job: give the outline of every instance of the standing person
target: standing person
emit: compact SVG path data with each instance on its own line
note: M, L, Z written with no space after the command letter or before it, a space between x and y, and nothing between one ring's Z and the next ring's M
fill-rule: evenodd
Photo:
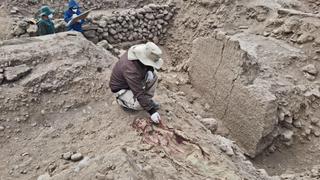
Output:
M154 95L158 80L155 69L160 69L164 61L161 59L162 53L161 49L155 44L151 42L145 44L141 44L133 46L122 56L113 69L109 85L112 91L115 95L119 105L127 109L136 110L144 110L148 112L151 116L151 120L155 123L159 123L161 120L159 113L157 111L161 106L152 99Z
M44 35L53 34L55 33L55 29L54 24L52 21L54 10L50 9L48 6L42 6L39 11L40 11L40 19L37 23L38 29L38 35L40 36Z
M64 14L64 19L66 23L68 23L74 18L80 15L81 13L79 5L75 0L70 0L68 5L68 9ZM80 32L83 32L82 27L83 22L84 24L84 20L81 20L79 21L69 25L68 28L69 31L72 30Z

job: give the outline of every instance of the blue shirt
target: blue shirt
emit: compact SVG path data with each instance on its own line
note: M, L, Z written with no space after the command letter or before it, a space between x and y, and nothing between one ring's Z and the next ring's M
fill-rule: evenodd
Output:
M71 9L67 9L69 10L65 11L64 15L64 19L66 23L67 23L72 20L72 18L73 14L80 15L81 13L79 9L78 8L77 12L75 12ZM83 32L82 25L84 22L84 20L79 21L81 22L76 22L73 24L69 26L68 27L69 32L70 30L74 30L79 32Z

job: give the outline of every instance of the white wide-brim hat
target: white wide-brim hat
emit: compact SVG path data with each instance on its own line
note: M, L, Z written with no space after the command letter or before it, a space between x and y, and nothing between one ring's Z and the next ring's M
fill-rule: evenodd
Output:
M163 64L163 61L161 57L162 55L162 50L155 44L151 42L149 42L145 44L141 44L133 46L128 50L128 60L138 60L142 63L147 66L151 66L155 68L156 69L160 69Z

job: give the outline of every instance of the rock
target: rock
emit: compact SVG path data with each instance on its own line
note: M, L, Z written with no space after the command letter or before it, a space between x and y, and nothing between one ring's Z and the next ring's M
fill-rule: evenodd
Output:
M172 13L168 13L164 18L164 20L169 21L173 16L173 14Z
M108 180L114 180L114 175L109 173L109 175L108 173L105 179Z
M114 54L119 55L120 55L120 50L118 49L114 49Z
M220 148L222 152L224 152L229 156L233 156L234 155L234 151L233 151L232 147L226 144L222 144L221 146L220 144Z
M281 179L294 179L295 177L295 175L293 174L283 174L279 177L281 177Z
M155 18L153 14L151 13L147 13L145 16L146 18L150 20L154 20Z
M316 130L318 131L314 131L314 135L317 137L320 137L320 131Z
M293 126L297 128L301 128L302 126L302 124L300 120L294 120L293 122Z
M101 20L102 21L99 21L98 25L100 26L98 27L105 28L107 26L107 22L105 20Z
M90 30L88 31L84 31L84 33L83 33L85 37L90 38L95 38L96 36L96 31L94 30Z
M267 37L271 34L270 33L265 31L264 33L263 31L263 36Z
M82 29L84 30L82 31L96 30L100 27L97 25L83 25Z
M5 68L4 76L7 81L14 81L18 80L22 77L26 75L31 72L32 69L25 64L22 64L22 65L11 67L9 67Z
M317 125L319 123L319 119L315 117L312 117L311 120L311 124L313 125Z
M109 33L113 35L117 34L117 31L115 29L111 28L109 29Z
M83 159L83 155L80 153L75 153L77 154L73 154L71 157L71 160L75 162L77 161L81 161L79 160Z
M307 80L312 81L316 79L317 78L313 75L308 73L304 73L304 77L305 76Z
M18 26L16 27L15 28L12 33L13 35L18 36L19 36L26 33L26 30Z
M101 28L98 28L97 31L99 34L103 33L105 31Z
M70 160L73 153L71 152L67 152L63 154L62 157L64 160Z
M316 75L318 74L318 71L316 67L314 66L316 65L310 64L305 66L302 68L302 71L310 74L315 76Z
M320 46L320 37L317 37L314 41L314 43L316 46Z
M18 7L14 7L10 10L10 14L17 14L19 11Z
M55 171L57 167L58 166L54 163L51 163L48 167L47 169L49 173L51 173Z
M308 135L312 134L311 133L311 129L310 128L306 128L305 130L305 134Z
M60 32L64 32L67 31L67 23L62 19L56 19L58 20L54 20L55 28L56 33Z
M51 178L49 174L47 173L42 175L41 175L36 179L39 180L50 180Z
M37 26L35 25L29 25L31 26L27 29L27 33L31 36L36 36L37 34Z
M96 36L92 38L87 38L87 39L95 44L99 42L99 37Z
M204 118L206 119L201 119L200 122L213 133L215 133L215 131L216 131L218 127L218 123L216 119L212 118Z
M0 74L0 85L1 85L4 79L4 75L2 74Z
M0 126L0 131L4 131L5 127L4 126Z
M297 43L302 44L306 43L311 42L314 40L314 37L311 35L307 33L302 34L297 40Z
M18 26L25 30L29 28L28 27L31 25L26 21L20 21L18 24Z
M284 25L282 27L284 33L290 33L295 32L298 27L299 27L301 23L300 23L299 19L298 19L294 17L289 19L284 23Z
M285 116L284 121L289 124L292 124L293 123L293 119L292 116Z
M106 180L106 175L99 173L98 172L95 176L96 179L99 180Z
M19 37L21 38L27 38L31 36L28 34L24 34Z
M102 35L103 38L106 39L109 37L109 33L108 32L104 32Z
M107 40L104 40L100 41L98 44L97 42L97 46L100 46L106 49L108 49L109 45L109 42Z
M239 26L239 29L248 29L250 27L246 26Z
M313 89L309 90L306 92L304 94L305 97L309 97L314 96L318 98L320 98L320 88L318 87L314 88L311 88Z
M284 141L289 142L287 141L291 141L294 134L295 133L291 130L284 130L281 134L282 137Z

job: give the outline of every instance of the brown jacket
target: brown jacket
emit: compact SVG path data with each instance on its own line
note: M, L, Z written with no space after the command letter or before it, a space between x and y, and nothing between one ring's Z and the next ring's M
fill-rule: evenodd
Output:
M145 87L145 77L147 73L147 71L152 70L153 72L153 68L144 65L138 60L128 60L128 53L126 52L120 59L116 64L113 69L109 85L111 89L112 92L115 93L123 89L130 89L133 93L142 107L151 114L155 112L154 108L153 110L153 105L151 97L146 94Z

